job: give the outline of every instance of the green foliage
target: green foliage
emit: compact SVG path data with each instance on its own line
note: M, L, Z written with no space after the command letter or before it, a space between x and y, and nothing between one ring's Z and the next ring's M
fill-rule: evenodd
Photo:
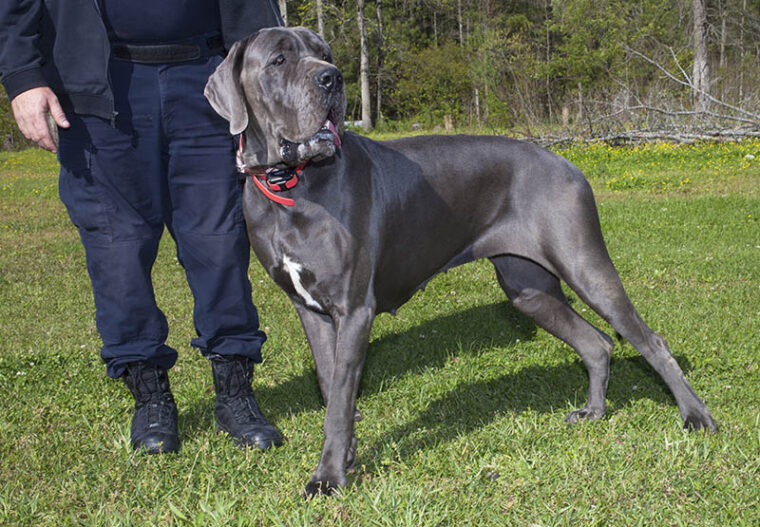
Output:
M622 47L626 41L624 32L626 9L629 2L614 0L608 0L601 2L593 0L565 0L556 4L555 17L549 25L549 29L558 40L557 51L545 65L548 69L547 74L567 81L573 86L579 83L590 87L593 83L604 84L609 83L610 76L615 73L623 56Z
M444 116L449 115L458 121L462 119L464 112L462 102L470 97L472 90L470 74L463 56L465 52L457 43L447 43L440 47L427 48L409 55L399 68L397 89L391 95L397 103L400 115L410 118L420 118L423 122L430 124L443 121Z
M12 150L17 139L23 139L16 126L11 107L10 102L4 90L0 90L0 150Z
M6 92L0 88L0 151L9 150L13 151L28 148L34 144L32 142L23 137L16 124L13 114L10 101L7 96Z

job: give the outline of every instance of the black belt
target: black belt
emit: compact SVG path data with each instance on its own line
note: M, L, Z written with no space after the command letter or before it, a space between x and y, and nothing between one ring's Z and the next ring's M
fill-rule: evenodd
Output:
M157 64L183 62L190 61L222 52L225 48L221 35L215 35L210 37L199 37L182 41L168 43L146 44L141 44L118 42L112 42L112 56L116 59L145 64Z

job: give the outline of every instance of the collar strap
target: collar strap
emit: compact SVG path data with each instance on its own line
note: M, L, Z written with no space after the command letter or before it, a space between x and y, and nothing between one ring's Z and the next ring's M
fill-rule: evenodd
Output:
M281 169L270 168L264 171L247 171L253 181L262 193L269 199L275 202L286 206L290 206L294 205L294 200L276 195L275 192L282 192L294 188L298 182L298 176L303 170L308 163L308 161L299 165L295 168Z
M276 195L275 192L283 192L291 189L295 187L299 181L298 177L303 171L309 161L302 163L295 168L275 169L277 168L257 169L250 169L246 167L243 161L244 135L240 134L237 156L237 161L238 171L249 175L258 188L268 199L282 205L289 206L294 205L294 200Z

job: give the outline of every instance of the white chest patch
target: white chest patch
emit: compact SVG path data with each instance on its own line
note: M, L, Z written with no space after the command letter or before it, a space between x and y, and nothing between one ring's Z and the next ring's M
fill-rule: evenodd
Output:
M283 259L283 267L288 274L295 289L298 294L303 299L307 306L322 310L322 306L316 301L304 287L301 281L300 274L302 270L302 265L292 260L286 255Z

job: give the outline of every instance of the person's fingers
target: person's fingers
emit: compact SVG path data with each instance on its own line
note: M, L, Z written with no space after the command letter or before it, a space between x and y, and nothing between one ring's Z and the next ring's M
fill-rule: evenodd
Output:
M57 97L53 93L48 98L48 104L50 113L54 120L57 125L63 128L68 128L70 125L62 108L61 107Z
M55 142L51 134L48 124L46 115L44 112L35 115L30 124L30 131L31 137L28 137L39 146L54 153L57 150Z
M20 129L26 138L34 142L39 146L47 150L54 152L56 151L56 146L47 123L46 112L41 111L31 114L26 114L22 122L18 123Z
M38 145L44 149L57 154L57 145L50 132L49 128L47 127L47 123L45 123L45 130L39 138L39 139L35 141Z
M47 103L43 106L38 107L36 112L32 116L30 125L32 136L32 140L41 147L52 152L56 152L56 144L51 134L50 128L48 124L47 113Z

